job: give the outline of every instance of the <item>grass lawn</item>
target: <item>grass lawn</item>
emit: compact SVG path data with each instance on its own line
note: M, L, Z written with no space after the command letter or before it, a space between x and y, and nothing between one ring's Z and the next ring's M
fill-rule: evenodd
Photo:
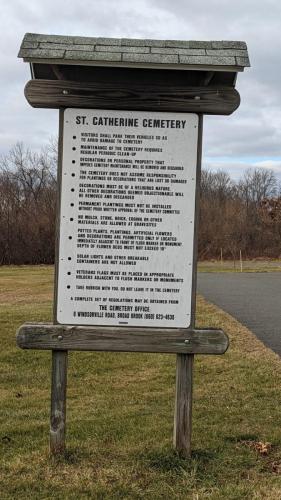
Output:
M252 260L247 260L243 261L242 266L243 272L281 272L281 260L267 259L254 259ZM198 264L198 272L241 272L240 261L238 260L235 261L231 260L222 261L216 260L209 261L200 261Z
M198 301L198 326L218 326L224 328L231 338L230 350L223 356L197 356L195 366L193 429L193 454L190 460L183 459L174 452L171 444L172 438L175 374L175 355L102 353L71 353L69 357L67 451L64 459L56 460L49 457L48 448L50 381L50 352L22 351L15 346L15 329L25 321L42 321L51 319L53 271L52 267L0 267L1 347L1 417L0 440L1 446L0 485L0 499L195 499L281 499L281 363L279 357L266 348L246 329L228 315L202 300Z

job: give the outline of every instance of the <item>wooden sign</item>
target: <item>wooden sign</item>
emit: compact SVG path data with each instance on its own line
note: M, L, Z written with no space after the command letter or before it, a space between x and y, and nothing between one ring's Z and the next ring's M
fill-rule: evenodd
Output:
M198 41L114 39L26 34L19 55L31 64L32 80L25 86L25 96L33 107L60 109L57 228L54 315L52 323L24 324L18 329L17 342L22 349L48 349L52 351L52 377L50 431L50 449L53 454L63 454L65 449L66 402L68 350L88 351L176 353L176 376L174 430L174 447L187 458L191 452L193 364L195 354L222 354L228 349L228 337L222 330L196 327L196 278L203 121L203 114L229 115L240 105L240 97L235 87L237 73L249 65L246 43L239 41Z
M190 325L191 311L197 153L198 133L198 115L192 114L132 111L69 109L64 110L58 269L57 320L60 324L186 328Z

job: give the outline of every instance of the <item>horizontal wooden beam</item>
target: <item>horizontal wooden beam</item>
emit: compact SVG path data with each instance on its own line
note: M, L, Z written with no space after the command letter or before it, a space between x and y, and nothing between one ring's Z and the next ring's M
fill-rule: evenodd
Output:
M227 335L221 330L211 329L164 329L154 328L104 327L93 327L27 323L20 327L17 333L17 343L20 348L25 349L77 350L82 351L112 351L135 352L170 353L201 354L223 354L227 349L229 344Z
M110 109L162 111L185 112L190 112L217 115L228 115L237 109L240 103L239 93L233 87L190 87L182 85L176 86L163 83L155 85L149 84L124 83L118 82L86 83L74 81L50 80L30 80L25 87L25 97L31 106L42 108L55 108L68 107Z

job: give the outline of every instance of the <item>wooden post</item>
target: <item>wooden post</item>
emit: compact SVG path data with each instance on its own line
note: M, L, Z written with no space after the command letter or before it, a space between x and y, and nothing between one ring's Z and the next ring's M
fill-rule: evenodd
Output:
M243 265L242 256L242 252L240 249L240 271L242 274L243 270Z
M63 454L65 450L66 407L67 370L68 350L52 350L52 370L51 393L50 435L50 452L54 455ZM63 110L60 108L59 119L59 132L58 155L58 163L57 180L58 184L57 205L58 206L56 218L56 241L55 278L53 313L54 323L56 323L57 286L58 274L58 237L60 222L59 216L61 176L63 133Z
M191 453L192 414L193 371L194 358L194 354L178 354L176 364L176 392L175 403L174 426L174 439L173 437L174 446L179 453L186 457L190 457ZM193 263L192 292L191 319L190 328L195 328L196 298L197 278L197 263L198 241L199 208L200 198L201 163L202 153L203 116L203 114L199 115L198 132L197 166L196 189L195 213L194 236Z
M65 433L66 411L66 398L67 376L67 359L68 355L67 351L58 351L52 350L52 374L51 397L50 435L50 452L54 455L63 454L65 450Z
M192 406L193 372L193 367L194 355L179 354L177 355L176 376L176 394L175 405L174 428L174 448L185 457L190 457L191 453L191 441L192 419Z

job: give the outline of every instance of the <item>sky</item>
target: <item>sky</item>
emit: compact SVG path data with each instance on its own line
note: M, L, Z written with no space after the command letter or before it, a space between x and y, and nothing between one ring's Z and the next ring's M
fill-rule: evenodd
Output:
M2 21L0 36L1 56L1 70L0 85L2 97L0 107L0 154L6 154L18 140L33 149L39 149L47 143L50 137L56 137L58 129L58 110L33 109L24 98L24 86L30 78L29 65L16 57L25 32L66 35L193 40L240 40L247 42L251 66L238 75L236 87L241 97L240 108L230 116L206 116L204 120L203 151L203 166L212 170L224 169L236 180L249 168L261 168L272 169L281 181L281 115L280 111L281 97L281 2L277 0L237 0L233 2L225 0L111 0L85 0L81 1L65 0L11 0L1 5Z

